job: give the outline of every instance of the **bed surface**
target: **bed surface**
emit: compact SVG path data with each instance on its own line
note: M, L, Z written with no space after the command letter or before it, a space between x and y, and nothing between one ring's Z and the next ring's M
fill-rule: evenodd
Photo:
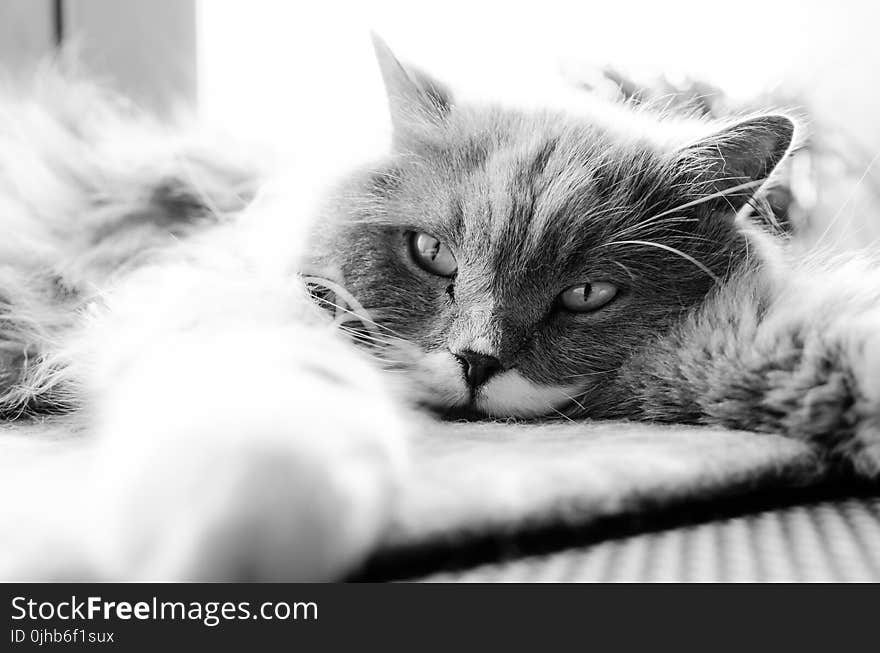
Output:
M812 451L800 442L766 435L689 427L666 427L620 422L522 424L424 423L413 443L411 472L398 494L384 539L350 580L507 581L696 581L805 580L809 581L880 580L880 488L829 475ZM11 482L34 459L62 456L75 465L83 440L55 421L39 425L0 425L0 481Z
M799 501L795 494L765 495L756 500L717 503L711 510L687 509L676 515L596 525L588 529L563 531L549 528L515 538L475 541L454 550L415 550L403 561L382 560L366 570L363 579L429 582L880 582L880 493L861 487L837 486L810 493Z

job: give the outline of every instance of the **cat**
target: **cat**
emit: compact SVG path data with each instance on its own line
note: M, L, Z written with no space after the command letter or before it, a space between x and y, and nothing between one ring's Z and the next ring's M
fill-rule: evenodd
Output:
M395 155L343 185L332 234L318 251L380 328L371 337L375 357L388 368L405 371L422 403L446 416L537 417L561 413L570 418L610 418L710 425L781 434L813 441L828 457L872 477L878 473L877 310L880 289L876 259L864 253L834 258L818 247L807 253L793 248L758 202L777 168L797 145L796 119L782 113L755 115L709 125L639 113L597 111L587 121L554 113L526 113L489 107L458 106L440 83L419 72L405 69L380 42L377 47L392 110Z
M83 573L107 579L314 579L339 577L378 542L407 468L407 443L428 413L447 419L624 419L726 426L808 439L831 460L875 478L880 460L876 427L880 396L876 264L867 254L834 260L819 249L798 257L761 208L761 195L799 139L797 121L781 112L712 121L592 103L582 115L456 103L444 85L400 62L378 38L375 47L392 114L392 149L384 158L351 172L311 204L301 179L263 184L270 174L218 148L171 136L86 86L47 84L36 100L4 99L0 126L0 227L9 237L0 246L0 410L9 420L61 411L80 423L95 451L88 475L66 467L44 472L47 516L64 500L86 509L83 525L63 531ZM33 531L3 534L19 551L0 572L5 577L50 575ZM47 517L43 533L62 529Z

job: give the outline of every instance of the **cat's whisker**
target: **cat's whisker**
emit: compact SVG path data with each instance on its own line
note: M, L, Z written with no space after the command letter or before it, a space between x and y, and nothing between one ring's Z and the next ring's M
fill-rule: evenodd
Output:
M583 404L573 397L564 391L563 390L559 390L560 393L567 398L572 402L578 406L581 410L586 411L586 409Z
M357 321L367 328L372 330L375 325L371 320L363 318L363 316L348 308L324 298L316 298L315 301L319 302L324 308L331 308L340 314L334 316L330 326L338 327L347 322Z
M569 416L559 410L549 402L545 402L548 407L555 413L559 416L571 423L575 423L575 421Z
M744 190L757 189L765 182L765 179L760 179L739 184L723 190L703 196L699 198L677 206L655 215L654 218L658 218L706 203L716 199L725 197L739 192ZM722 180L712 180L715 183Z
M631 281L635 282L637 279L636 275L625 265L615 260L612 260L611 263L619 267L624 270L624 271L630 279Z
M647 227L664 226L689 222L698 222L697 218L682 216L677 216L663 220L658 220L656 215L647 219L623 229L613 234L610 239L615 239L624 238L630 235L636 234L643 231L648 231Z
M565 376L566 380L570 380L588 377L607 374L613 373L619 370L616 369L609 370L603 370L586 373L576 374Z
M752 181L733 186L722 191L716 192L677 206L654 215L613 235L612 238L616 239L638 231L650 225L657 223L659 219L688 208L702 204L740 191L758 187L765 182L763 180ZM686 216L676 216L675 221L697 221L697 218ZM730 178L714 179L712 183L738 180L739 176ZM666 224L665 220L658 224ZM735 210L732 204L730 209Z
M404 337L393 330L368 318L366 319L360 314L345 307L336 304L325 299L320 301L344 313L344 315L335 317L333 324L338 326L347 322L356 321L349 318L349 316L353 316L359 322L369 325L368 328L374 327L388 333L387 336L399 340L404 340Z
M377 339L367 334L362 331L345 327L340 327L340 331L344 333L355 341L370 345L388 345L389 342Z
M601 247L606 247L622 245L637 245L653 247L672 253L688 261L697 267L705 273L716 283L720 283L721 279L716 275L706 266L693 257L674 247L664 244L651 241L635 240L626 240L622 241L614 241L601 245Z
M365 307L359 302L346 290L340 285L330 280L324 278L313 276L302 276L303 280L307 285L312 284L325 287L344 299L351 308L347 308L324 297L312 295L314 300L323 304L357 317L359 320L383 330L398 338L402 338L402 336L390 328L375 321L369 317L369 313Z
M878 150L867 165L865 169L855 184L843 203L836 212L833 218L828 223L826 227L816 241L816 245L821 244L837 222L854 198L860 187L866 180L870 172L880 157L880 150Z
M339 326L339 330L349 335L353 338L366 344L373 344L377 345L390 346L398 343L399 339L384 338L375 336L345 325L345 323L341 323Z
M326 299L322 298L318 300L342 312L347 315L341 318L337 317L338 323L349 321L346 316L354 316L359 321L386 332L391 336L397 338L402 338L404 337L388 327L377 322L370 318L366 317L360 313Z
M392 371L402 371L412 366L412 360L395 358L392 353L401 351L401 345L407 342L403 340L377 338L344 326L339 329L369 349L364 350L378 363L385 369ZM388 366L395 366L401 369L398 369Z
M345 335L351 338L352 342L365 346L374 352L381 352L384 354L389 349L393 349L397 343L389 341L376 340L367 336L361 332L350 332L344 331Z

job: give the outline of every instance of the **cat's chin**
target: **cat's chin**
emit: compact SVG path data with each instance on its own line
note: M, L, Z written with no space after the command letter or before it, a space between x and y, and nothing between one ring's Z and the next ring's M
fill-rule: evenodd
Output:
M573 398L578 392L578 388L573 386L551 385L541 385L529 380L513 368L494 377L477 392L474 402L477 409L492 417L535 417L556 413L562 407L575 403Z
M539 385L527 379L515 370L509 370L492 379L482 387L468 400L449 406L430 406L428 407L444 419L455 420L472 420L510 418L521 418L528 419L560 414L560 409L576 403L577 388L569 386L547 385Z

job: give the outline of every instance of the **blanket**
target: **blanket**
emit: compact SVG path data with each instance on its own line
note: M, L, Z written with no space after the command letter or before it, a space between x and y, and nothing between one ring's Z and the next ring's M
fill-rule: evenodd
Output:
M556 423L539 424L463 423L430 425L414 444L414 470L400 494L393 521L382 546L356 578L365 579L402 576L431 570L423 565L468 563L467 555L490 558L535 534L546 544L554 535L590 532L590 528L614 522L634 527L660 513L682 513L739 497L800 496L829 480L825 466L804 443L771 435L695 427L651 425L621 422Z
M374 578L403 573L400 566L430 550L454 551L461 545L481 540L505 541L510 535L555 529L582 529L615 517L644 515L661 510L686 510L690 504L711 502L726 497L806 487L824 479L823 465L804 443L769 435L691 427L602 422L572 423L559 422L538 424L494 423L427 423L413 443L411 471L397 494L391 520L385 536L367 564L354 578ZM0 424L0 478L4 484L3 517L9 520L9 507L17 493L32 491L40 480L21 476L20 471L41 459L58 464L77 464L77 456L83 453L83 439L58 422L27 425Z

